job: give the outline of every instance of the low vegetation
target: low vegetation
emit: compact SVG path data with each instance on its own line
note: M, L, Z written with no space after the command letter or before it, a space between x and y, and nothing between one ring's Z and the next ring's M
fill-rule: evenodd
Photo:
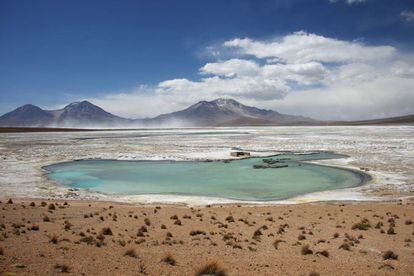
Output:
M365 218L360 221L361 222L356 223L352 226L352 230L361 230L365 231L369 229L370 227L371 229L371 225L368 219Z
M172 256L171 254L167 254L163 259L162 257L162 262L163 262L170 265L174 266L176 265L176 261Z
M324 250L316 252L317 255L320 255L328 258L330 255L328 251L327 250Z
M190 236L202 235L206 235L206 232L201 230L194 230L190 232Z
M54 268L60 272L63 273L69 273L70 271L70 267L68 265L64 264L55 264Z
M394 251L388 250L384 252L382 256L384 260L396 260L398 259L398 255L393 252Z
M227 275L226 270L222 268L215 262L211 262L198 269L196 273L196 276L204 276L208 275L213 276L225 276Z
M102 228L101 233L103 235L113 235L113 233L111 229L112 228L107 227L103 227L105 228Z
M313 254L313 251L311 250L309 245L307 244L308 245L303 245L301 249L301 254L304 255L308 255Z
M350 251L350 244L347 242L342 243L339 247L339 249L344 249L342 250Z
M57 244L58 242L58 237L56 235L52 235L49 240L50 243Z
M136 249L131 249L127 250L124 254L124 256L128 256L133 258L137 258L138 256L135 250Z

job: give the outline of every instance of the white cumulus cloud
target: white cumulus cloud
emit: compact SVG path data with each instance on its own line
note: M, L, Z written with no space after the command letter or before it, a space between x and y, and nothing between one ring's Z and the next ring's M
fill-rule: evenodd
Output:
M238 52L242 54L252 55L258 58L276 58L288 62L308 62L312 61L327 62L345 62L366 61L375 60L379 57L384 58L392 58L395 53L395 49L390 46L367 46L357 42L350 42L308 33L302 31L289 35L285 36L278 40L274 41L258 41L247 38L242 39L238 38L224 42L224 47L233 47Z
M358 40L348 41L300 31L271 40L259 40L248 38L236 38L226 41L218 47L209 47L209 51L214 51L213 60L198 68L199 78L194 80L183 78L165 80L152 87L139 88L129 92L111 94L91 100L112 112L123 116L136 118L156 115L181 109L200 100L210 100L220 97L232 97L244 103L266 108L271 108L285 113L305 115L320 119L363 119L392 116L414 113L414 53L403 53L396 48L389 45L369 45ZM220 54L223 48L226 54L226 59Z

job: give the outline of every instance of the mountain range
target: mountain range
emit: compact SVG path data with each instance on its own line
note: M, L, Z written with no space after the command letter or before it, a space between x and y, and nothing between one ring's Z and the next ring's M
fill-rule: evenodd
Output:
M15 127L53 127L76 128L115 128L152 127L180 127L187 126L191 127L212 126L241 126L264 125L334 125L338 124L351 125L356 125L390 123L414 123L414 115L400 117L363 121L349 121L343 122L321 121L306 117L283 114L276 111L247 106L240 103L233 99L226 99L220 98L212 101L201 101L183 110L157 116L158 117L143 119L133 119L123 118L110 113L99 107L87 101L75 102L69 104L62 109L52 110L44 110L39 107L29 104L20 107L0 117L0 126Z

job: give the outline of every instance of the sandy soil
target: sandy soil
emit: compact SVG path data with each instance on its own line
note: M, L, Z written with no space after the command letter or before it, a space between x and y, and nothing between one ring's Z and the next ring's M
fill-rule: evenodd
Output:
M137 206L104 202L70 201L44 201L44 207L39 200L13 199L13 204L7 203L8 199L2 199L0 205L0 272L4 275L54 275L66 270L73 275L193 275L208 262L215 262L229 275L309 275L313 273L324 275L414 275L414 202L401 202L374 204L361 203L355 204L329 203L270 206L208 206L201 208L194 208L178 206ZM396 256L389 253L384 260L384 253L390 249ZM169 253L171 258L167 261L163 260ZM366 218L368 222L356 224ZM362 229L351 229L356 226Z

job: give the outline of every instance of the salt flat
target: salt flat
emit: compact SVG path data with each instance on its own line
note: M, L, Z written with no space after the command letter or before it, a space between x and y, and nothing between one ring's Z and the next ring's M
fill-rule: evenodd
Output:
M356 169L367 168L374 179L365 186L350 189L330 191L306 195L291 199L283 202L295 202L329 200L383 200L411 195L414 191L414 174L412 170L414 163L414 126L319 126L317 127L257 127L178 129L154 129L123 131L44 133L9 133L0 135L0 191L6 197L38 197L102 199L129 202L160 202L198 204L220 202L233 202L225 199L181 196L159 196L155 195L127 196L110 196L84 191L69 191L47 180L44 175L43 166L59 162L81 159L160 160L194 160L230 158L231 149L241 149L251 151L254 156L262 156L285 151L332 151L350 156L349 158L319 161L319 163Z

